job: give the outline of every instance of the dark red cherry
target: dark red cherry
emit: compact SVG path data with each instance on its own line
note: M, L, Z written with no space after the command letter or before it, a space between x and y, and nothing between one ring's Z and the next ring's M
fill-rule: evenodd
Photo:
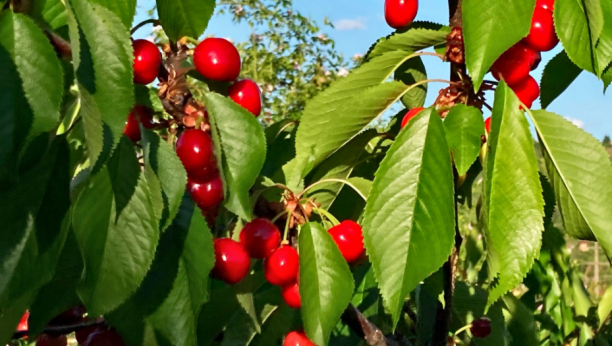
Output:
M269 220L264 218L258 218L246 224L240 233L240 241L249 253L252 258L262 259L267 257L280 247L281 239L281 234L277 227Z
M197 129L188 129L180 135L176 145L176 151L178 156L181 160L190 178L200 181L205 181L212 176L216 169L215 158L213 150L213 142L209 135L204 131Z
M541 56L541 52L536 52L536 57L531 67L531 71L532 71L538 68L542 60Z
M486 119L484 123L485 125L485 127L487 134L490 133L491 121L491 117L490 117Z
M250 258L248 253L240 243L228 238L219 238L214 241L215 256L216 260L212 272L212 276L229 284L233 285L239 282L248 274L250 267Z
M237 50L233 44L226 40L221 38L207 38L198 44L194 51L193 58L195 67L200 74L209 79L222 82L231 82L237 79L240 72L241 64L240 56Z
M332 237L338 246L343 256L348 263L356 262L364 253L365 251L363 240L363 236L361 226L351 220L347 220L342 222L338 225L331 228L329 232Z
M490 319L486 317L483 317L479 319L474 321L473 320L470 330L473 336L477 338L484 338L488 337L491 333L491 323Z
M536 8L540 8L553 12L554 8L554 0L537 0L536 3Z
M21 319L17 327L17 331L28 331L29 327L28 325L28 321L30 313L27 309L26 312L23 314Z
M268 282L274 285L282 286L290 284L297 281L299 266L299 257L297 251L292 247L288 245L285 245L276 250L268 257L264 260L264 276Z
M135 143L141 140L141 136L138 119L137 119L136 115L132 112L130 112L126 121L124 129L124 133L131 141Z
M491 69L492 74L497 80L501 80L502 77L509 84L516 84L528 77L532 67L537 59L538 53L525 44L519 42L509 49L496 60Z
M385 0L385 18L389 26L396 29L400 29L410 25L415 18L417 14L418 10L418 0Z
M138 115L138 119L143 126L143 127L147 129L151 129L155 127L156 125L153 121L153 110L145 106L140 105L136 105L132 110L132 112Z
M90 326L88 327L82 328L75 331L75 337L77 341L80 345L84 345L90 335L99 331L103 329L98 326Z
M133 65L134 73L134 83L147 85L156 79L161 61L161 53L155 44L147 40L140 39L133 41L134 57Z
M316 346L313 342L309 340L305 333L302 331L293 331L289 333L288 333L286 337L285 336L284 346Z
M65 335L55 336L51 336L47 334L43 334L39 335L36 341L36 346L67 346L67 339Z
M53 318L47 325L54 326L60 326L74 324L82 322L86 319L84 316L87 312L84 306L81 305L68 310Z
M228 90L228 96L238 104L256 116L256 117L260 115L262 107L261 93L260 89L256 83L249 79L244 79L231 85Z
M510 85L510 88L514 91L521 102L527 106L527 108L531 108L534 101L539 97L540 93L539 86L537 82L533 77L529 76L528 78L523 81L519 83L514 85Z
M198 206L203 211L209 211L220 205L224 198L223 184L221 179L218 175L205 183L198 183L197 181L190 179L188 181L188 189L192 197Z
M407 125L409 121L421 112L421 111L425 109L421 107L417 107L410 110L404 117L402 121L401 126L402 129Z
M530 32L527 37L522 40L533 49L537 51L550 51L560 42L556 34L554 25L553 14L549 11L542 8L536 8L532 20Z
M301 306L301 299L299 291L299 286L297 282L287 285L281 287L282 292L282 296L286 304L290 307L294 309L299 309Z
M110 329L99 329L88 336L86 340L83 344L83 346L124 346L123 340L119 334L114 330Z

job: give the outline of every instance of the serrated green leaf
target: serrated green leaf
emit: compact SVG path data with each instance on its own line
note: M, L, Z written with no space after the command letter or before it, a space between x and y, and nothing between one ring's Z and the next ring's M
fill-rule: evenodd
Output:
M411 85L426 80L427 76L425 66L421 57L408 60L404 63L395 71L394 78L402 82L407 85ZM402 98L402 103L409 109L420 107L423 107L427 96L428 84L422 84L406 93Z
M205 304L200 314L198 321L198 345L202 346L213 345L219 345L214 343L215 338L220 334L235 314L240 312L240 305L232 288L225 284L216 280L212 280L211 300Z
M377 135L377 131L372 129L362 133L348 144L332 155L326 160L315 170L311 179L312 183L327 179L336 179L347 180L361 156L365 151L365 147L372 138ZM307 194L308 198L314 198L316 202L320 204L320 208L327 210L334 201L344 185L342 182L332 182L322 183L309 190Z
M595 50L597 69L599 71L600 77L602 77L606 68L612 61L612 19L612 2L601 0L600 2L602 14L602 18L604 21L601 33L598 37Z
M368 61L374 58L382 55L388 52L401 50L406 51L418 51L428 47L444 44L446 41L446 37L450 32L450 27L435 23L416 21L411 24L408 28L399 30L388 36L377 41L369 50L365 56L364 61Z
M349 184L353 186L351 187L362 197L366 200L369 198L369 195L371 191L373 183L373 181L364 178L358 177L352 177L348 179Z
M612 311L612 285L606 289L606 290L601 299L597 308L597 313L599 320L599 328L601 328L604 324Z
M572 236L582 239L597 239L604 249L608 257L612 258L612 238L608 231L612 225L612 205L606 202L612 197L612 169L610 165L609 156L598 140L575 126L569 121L558 115L544 111L536 111L531 114L541 142L541 148L544 155L550 181L554 188L558 206L564 222L566 232Z
M225 206L244 220L251 220L251 214L249 196L249 192L261 170L265 161L266 151L266 143L264 131L255 117L250 113L230 99L215 93L207 93L205 97L207 110L209 114L213 131L213 137L217 146L221 148L221 152L217 154L222 163L222 176L226 193Z
M544 70L541 83L541 100L542 108L546 108L560 95L564 92L575 79L579 76L582 71L583 70L571 62L571 61L564 50L548 62Z
M604 93L605 93L608 87L612 82L612 62L604 71L602 75L602 80L604 84Z
M111 311L127 300L138 287L144 278L152 263L159 237L159 226L149 196L149 191L137 160L135 152L130 140L125 136L108 165L92 177L76 202L73 217L74 228L84 256L86 272L77 292L92 315L101 315Z
M118 17L119 17L126 29L130 30L136 11L136 0L86 0L92 3L99 4L107 9ZM82 0L76 0L79 1L84 1Z
M41 0L32 2L32 7L30 10L29 15L34 19L49 26L53 30L55 30L66 25L67 25L66 10L64 5L61 0Z
M474 84L474 89L478 90L484 77L497 58L529 33L536 0L509 0L505 1L491 0L465 0L462 5L463 25L463 32L465 47L465 58L467 67Z
M434 110L429 109L423 111L402 130L379 167L366 207L363 224L364 240L367 252L373 265L385 305L393 319L393 327L397 324L405 298L420 282L438 269L448 258L454 243L454 235L453 176L450 155L441 118Z
M351 300L354 288L353 278L348 265L330 235L320 224L308 223L302 227L299 236L300 272L300 293L302 301L302 317L305 331L311 340L318 345L327 345L331 332Z
M132 67L133 55L129 31L125 22L129 16L130 0L121 5L121 1L100 4L99 0L73 0L66 2L74 68L81 99L83 121L89 158L92 164L98 163L98 158L105 160L105 156L100 157L104 151L107 155L112 148L118 144L123 134L126 118L134 104L133 71Z
M491 131L488 143L489 149L484 172L483 219L486 226L485 235L488 252L488 262L491 278L496 277L497 281L491 287L489 293L489 306L511 289L521 282L538 256L543 232L543 211L544 205L533 141L527 121L519 107L519 100L510 88L502 81L496 90L491 125Z
M176 41L185 36L196 38L202 35L207 26L210 19L214 12L215 6L215 0L157 0L157 10L161 24L166 34L171 41Z
M509 346L539 346L540 342L537 334L536 325L534 318L534 312L530 311L519 299L510 294L503 297L503 302L505 306L503 311L507 329L511 336Z
M166 229L170 224L176 215L180 206L187 183L187 175L183 165L174 150L154 132L146 130L142 131L142 141L144 152L145 165L150 168L155 174L161 186L164 209L161 215L161 230Z
M253 345L262 346L279 345L286 334L293 330L296 330L301 323L299 323L299 312L285 305L281 305L278 309L274 311L267 321L262 327L262 332L260 336L254 340Z
M63 94L63 76L62 67L56 54L48 39L39 27L29 18L21 14L15 14L10 9L0 14L0 73L3 81L0 85L0 102L2 106L0 112L0 168L0 176L10 171L9 158L17 154L26 141L54 128L58 124L60 117L60 110Z
M478 156L480 151L482 141L481 137L485 134L485 130L483 118L481 111L474 107L458 104L452 108L446 117L444 123L448 145L451 152L459 175L464 175L472 165Z

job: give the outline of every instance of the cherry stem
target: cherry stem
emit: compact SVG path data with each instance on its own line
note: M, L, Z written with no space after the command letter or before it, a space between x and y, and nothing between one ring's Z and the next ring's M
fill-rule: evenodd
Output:
M287 218L284 231L283 237L283 241L284 243L288 243L289 226L291 218L291 212L287 211Z
M317 208L316 204L311 201L309 201L312 205L314 209L320 216L324 216L335 226L339 225L340 223L333 215L326 210L318 207Z
M472 326L471 322L470 324L467 325L457 330L453 335L453 337L455 337L461 333L471 328Z
M148 19L141 22L134 27L132 29L130 33L132 35L139 29L144 26L148 24L152 24L155 26L159 26L160 24L159 20L157 19Z
M413 56L415 55L422 56L434 56L439 58L443 61L446 61L446 57L444 55L433 52L416 52L418 53L414 53Z
M309 186L302 191L297 197L297 199L301 199L306 192L311 189L318 185L326 183L334 182L341 183L345 184L349 186L359 194L364 200L365 201L367 201L367 199L362 193L359 189L349 182L349 181L341 179L330 178L328 179L324 179L314 183Z
M483 103L485 106L487 108L491 111L494 109L486 102L484 100Z
M189 43L191 43L197 46L200 42L196 39L191 37L184 37L185 41Z
M289 217L289 211L286 211L286 210L282 212L275 216L271 221L271 223L274 223L284 215L287 214L287 217Z

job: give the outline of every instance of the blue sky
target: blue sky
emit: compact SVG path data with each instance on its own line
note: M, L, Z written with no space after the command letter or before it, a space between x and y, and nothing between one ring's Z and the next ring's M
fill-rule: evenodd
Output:
M347 59L356 54L363 54L378 38L390 34L393 30L387 26L384 17L384 0L293 0L294 8L322 24L324 18L328 17L335 25L335 29L325 28L323 32L336 41L336 47ZM548 110L562 115L570 119L600 140L606 135L612 135L612 87L606 96L602 93L603 85L593 74L583 72L565 92L549 106ZM240 41L249 38L250 30L246 25L235 25L229 16L213 16L205 35L228 37ZM429 0L421 2L417 20L448 23L447 0ZM437 58L426 56L424 60L429 78L448 78L448 64L441 63ZM543 61L538 69L531 73L539 82L544 67L549 60L562 50L561 43L555 50L542 54ZM153 7L154 1L141 2L135 23L146 18L145 10ZM435 99L441 84L432 84L429 89L426 105L430 105ZM140 37L146 36L148 28L143 28L136 35ZM540 109L540 104L537 100L532 109ZM489 95L489 105L494 101Z

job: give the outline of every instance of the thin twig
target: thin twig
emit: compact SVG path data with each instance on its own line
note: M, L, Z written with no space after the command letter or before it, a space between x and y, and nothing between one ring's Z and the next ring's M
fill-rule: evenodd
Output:
M129 33L132 35L139 29L145 25L149 24L153 24L155 26L159 26L160 24L159 20L157 19L148 19L141 22L132 28L131 32Z

